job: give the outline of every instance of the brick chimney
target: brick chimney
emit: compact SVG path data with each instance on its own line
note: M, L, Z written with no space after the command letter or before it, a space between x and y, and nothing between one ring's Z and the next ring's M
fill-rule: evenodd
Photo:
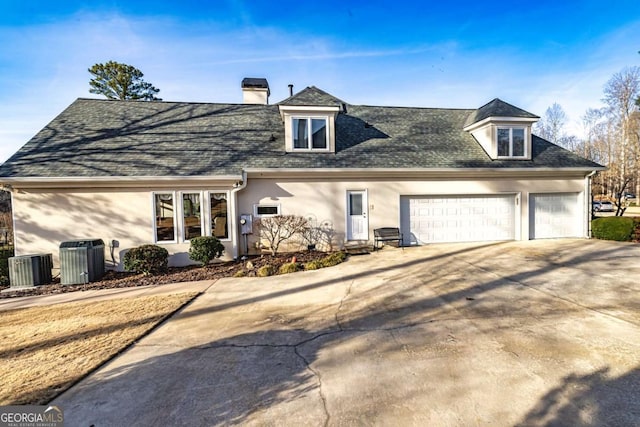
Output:
M270 94L269 86L267 80L264 78L244 78L241 85L243 94L243 103L248 104L268 104L268 98Z

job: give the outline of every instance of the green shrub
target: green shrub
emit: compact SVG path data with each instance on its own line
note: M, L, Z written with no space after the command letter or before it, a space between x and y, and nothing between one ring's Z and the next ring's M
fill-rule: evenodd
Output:
M592 234L594 238L606 240L623 241L630 241L634 230L634 219L627 217L602 217L604 218L599 218L592 221Z
M270 265L266 265L261 267L257 269L256 275L259 277L266 277L274 275L276 272L276 268Z
M235 278L245 277L246 276L246 272L243 270L239 270L232 276Z
M322 262L319 260L313 260L304 264L304 269L307 270L315 270L319 269L323 267Z
M322 266L325 267L329 267L337 265L345 261L346 257L346 253L344 252L334 252L321 260Z
M304 265L304 270L316 270L321 268L330 267L337 265L345 261L346 257L347 256L345 252L335 252L319 260L315 260L308 262Z
M0 248L0 285L5 286L9 284L8 259L14 256L14 248L10 246L6 247Z
M142 273L145 275L152 275L164 273L168 270L168 251L160 246L148 244L130 249L124 256L124 266L126 270Z
M210 236L201 236L190 239L189 258L200 263L204 266L208 264L212 260L221 256L224 251L224 246L216 237Z
M280 266L278 273L281 274L287 274L296 272L301 270L301 268L299 264L294 262L290 263L287 263Z

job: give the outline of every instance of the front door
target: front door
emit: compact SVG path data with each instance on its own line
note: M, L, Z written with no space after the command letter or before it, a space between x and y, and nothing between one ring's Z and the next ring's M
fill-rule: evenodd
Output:
M367 206L368 206L366 190L359 190L355 191L347 191L347 240L368 240L368 231Z

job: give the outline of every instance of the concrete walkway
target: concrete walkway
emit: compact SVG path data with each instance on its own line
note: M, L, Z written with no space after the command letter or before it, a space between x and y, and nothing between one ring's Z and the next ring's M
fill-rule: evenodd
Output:
M52 402L63 409L67 425L102 426L137 425L384 425L447 426L470 425L515 426L577 425L581 426L640 425L640 273L640 246L599 241L567 240L553 241L434 245L400 251L391 249L351 259L334 268L261 279L221 279L187 307L127 351Z
M90 302L110 299L127 298L167 294L173 294L187 292L204 292L215 283L215 280L185 282L172 284L109 289L97 290L77 291L57 294L41 295L0 299L0 311L13 309L73 302Z

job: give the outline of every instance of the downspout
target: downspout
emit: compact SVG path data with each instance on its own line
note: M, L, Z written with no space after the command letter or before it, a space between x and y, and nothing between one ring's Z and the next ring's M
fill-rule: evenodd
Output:
M239 258L239 252L240 242L238 226L238 218L237 193L243 189L247 186L247 176L245 170L242 173L242 181L236 183L230 193L231 203L231 218L233 218L233 227L231 227L231 231L233 246L233 258L234 260Z
M587 215L586 228L586 234L587 238L592 238L591 231L592 209L593 209L592 205L591 184L591 177L595 175L597 171L593 170L585 178L585 204Z

